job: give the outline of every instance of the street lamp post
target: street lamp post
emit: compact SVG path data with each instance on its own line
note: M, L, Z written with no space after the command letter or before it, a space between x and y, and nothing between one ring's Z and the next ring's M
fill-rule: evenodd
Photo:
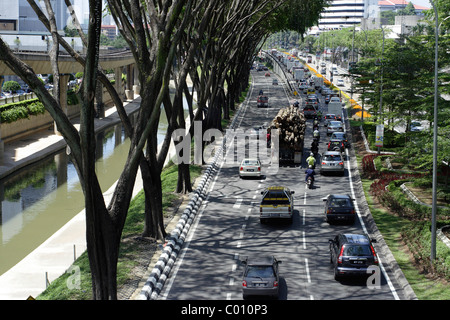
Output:
M438 146L437 142L438 124L438 57L438 51L439 29L440 27L438 13L434 1L430 0L430 2L433 7L435 15L435 61L434 94L434 117L433 140L433 166L432 189L432 210L431 243L431 251L430 258L432 263L436 258L436 226L437 204L437 150ZM447 16L442 22L449 18L450 16Z
M381 28L383 37L382 47L381 62L380 60L381 66L380 85L380 95L379 110L379 114L378 116L381 121L380 123L383 124L382 112L382 108L383 96L382 97L383 91L383 62L384 50L385 38L385 34L383 26L381 24ZM378 155L380 155L381 151L381 149L378 145Z

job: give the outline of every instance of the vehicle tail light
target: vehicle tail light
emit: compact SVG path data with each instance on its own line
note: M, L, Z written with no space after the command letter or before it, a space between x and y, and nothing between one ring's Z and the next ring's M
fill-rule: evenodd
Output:
M243 167L240 167L240 171L243 171Z
M278 281L275 280L273 284L273 287L278 287L279 285Z
M331 142L328 143L328 148L330 148L331 144Z
M377 264L378 264L378 258L376 254L372 245L371 244L370 248L372 252L374 259L374 263Z
M244 279L242 282L242 286L245 287L247 287L247 283Z
M320 164L324 165L327 163L323 162Z
M339 165L343 165L344 164L341 160L341 162L339 162Z
M261 171L261 169L262 168L258 167L258 171Z
M344 247L345 246L342 246L338 257L338 264L342 264L343 255Z
M353 208L350 212L351 214L355 214L355 210Z

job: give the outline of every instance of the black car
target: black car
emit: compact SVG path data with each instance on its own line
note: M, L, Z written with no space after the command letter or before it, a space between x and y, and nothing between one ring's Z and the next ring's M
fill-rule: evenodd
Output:
M245 266L242 283L243 295L244 299L250 296L267 296L275 298L279 298L279 269L278 265L283 261L278 260L272 256L265 256L242 260L242 262Z
M348 195L331 194L324 198L323 197L323 201L325 201L325 209L324 209L327 222L335 222L340 221L354 223L356 217L355 208L353 203L353 199Z
M330 261L333 265L334 269L334 276L336 280L339 280L345 276L363 276L368 277L372 272L371 268L378 266L378 258L371 242L376 242L376 239L370 239L366 234L349 234L341 233L332 239L329 240L330 254Z

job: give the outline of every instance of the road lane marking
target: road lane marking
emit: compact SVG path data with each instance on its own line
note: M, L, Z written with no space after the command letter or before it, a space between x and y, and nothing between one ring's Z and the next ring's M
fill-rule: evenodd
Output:
M303 209L302 222L303 225L305 225L306 221L306 211L307 210Z
M309 259L305 258L305 264L307 279L308 283L311 283L311 279L309 269L308 260Z
M306 249L306 242L305 231L303 231L303 249L307 250Z
M238 198L233 206L234 209L239 209L243 200L242 198Z

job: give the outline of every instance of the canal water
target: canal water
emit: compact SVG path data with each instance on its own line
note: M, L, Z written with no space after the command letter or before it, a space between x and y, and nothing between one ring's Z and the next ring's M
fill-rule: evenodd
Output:
M63 226L76 215L84 209L84 197L75 167L63 150L19 171L0 181L0 275L7 271L30 253ZM103 192L107 190L117 181L125 163L130 143L120 123L97 134L96 170ZM157 141L162 142L168 124L163 111L162 113Z

